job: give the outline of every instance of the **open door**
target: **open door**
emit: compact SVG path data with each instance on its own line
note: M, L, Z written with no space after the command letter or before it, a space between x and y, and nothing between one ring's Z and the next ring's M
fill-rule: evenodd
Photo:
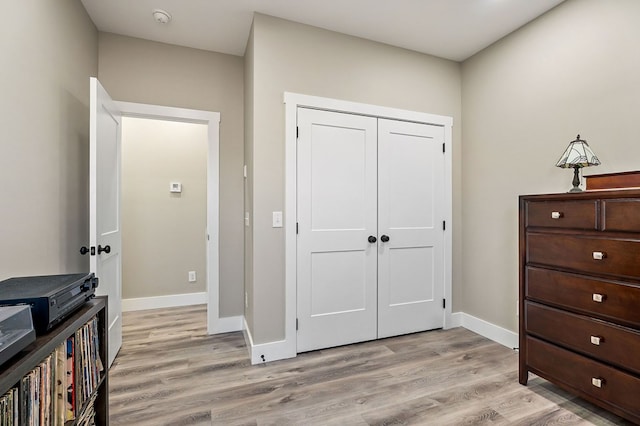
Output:
M96 78L91 77L90 82L90 240L91 252L90 269L100 279L96 294L108 296L108 327L109 333L108 364L110 367L122 344L121 256L121 238L120 205L121 188L120 182L121 146L121 114L108 94Z

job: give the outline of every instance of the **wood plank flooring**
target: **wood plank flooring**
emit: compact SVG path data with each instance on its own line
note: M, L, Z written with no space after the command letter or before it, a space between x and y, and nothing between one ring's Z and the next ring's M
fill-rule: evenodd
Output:
M618 417L570 395L540 378L533 377L526 388L518 383L516 352L462 328L421 333L302 354L296 358L251 366L241 332L212 336L206 335L206 306L197 306L123 313L123 346L110 371L110 425L158 426L163 425L406 425L624 425L629 424Z

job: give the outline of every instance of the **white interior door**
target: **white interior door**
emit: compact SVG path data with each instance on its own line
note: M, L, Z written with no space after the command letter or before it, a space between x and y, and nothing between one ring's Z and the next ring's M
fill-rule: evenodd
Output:
M90 264L91 270L99 279L97 295L108 295L108 326L109 334L108 363L110 367L122 344L121 269L120 178L121 150L121 114L108 94L96 78L90 78L90 244L92 248Z
M298 108L297 181L297 348L299 352L438 328L444 325L445 253L443 221L445 215L445 157L443 151L445 128L440 126L304 108Z
M298 232L297 273L297 308L298 324L297 347L298 352L368 340L376 339L376 293L377 245L368 241L369 237L376 238L376 118L298 108L297 207Z
M444 127L406 122L380 119L378 130L378 223L379 245L378 272L378 338L443 327L444 317L444 233L443 229L444 207L444 156L443 151Z

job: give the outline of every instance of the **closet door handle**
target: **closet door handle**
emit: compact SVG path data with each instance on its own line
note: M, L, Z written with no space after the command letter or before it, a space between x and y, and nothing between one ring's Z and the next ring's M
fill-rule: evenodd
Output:
M369 236L368 238L368 242L371 243L375 243L377 240L378 239L374 236Z
M103 247L100 245L98 245L98 254L101 254L103 252L108 253L106 254L110 253L111 249L112 248L108 245L107 245L104 247Z
M389 236L385 235L382 235L381 237L381 241L386 243L387 242L390 240Z

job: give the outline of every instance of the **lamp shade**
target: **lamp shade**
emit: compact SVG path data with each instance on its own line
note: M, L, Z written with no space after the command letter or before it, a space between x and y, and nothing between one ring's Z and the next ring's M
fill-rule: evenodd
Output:
M591 149L586 141L580 139L580 135L577 135L576 140L572 141L566 149L556 164L557 167L564 168L580 168L590 166L595 166L601 164L600 161Z

